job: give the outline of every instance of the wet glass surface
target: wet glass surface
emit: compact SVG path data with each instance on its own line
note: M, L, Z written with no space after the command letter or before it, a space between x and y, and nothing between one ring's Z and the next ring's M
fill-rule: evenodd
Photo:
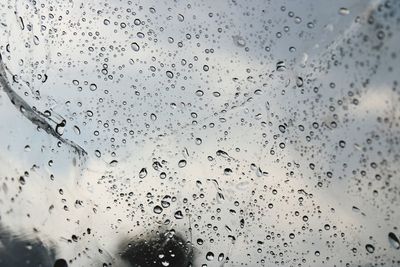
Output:
M153 266L400 266L400 182L399 178L400 162L400 87L400 1L309 1L224 0L218 1L74 1L37 0L17 1L4 0L0 4L0 267L33 266L116 266L120 267Z

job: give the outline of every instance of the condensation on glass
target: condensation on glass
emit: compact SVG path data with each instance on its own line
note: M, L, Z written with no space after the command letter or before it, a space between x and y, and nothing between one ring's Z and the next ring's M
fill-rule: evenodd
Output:
M0 2L0 267L40 266L194 267L201 266L400 266L400 143L400 58L400 1L339 0L335 1L300 0L282 1L253 0L189 1L65 0L5 0Z

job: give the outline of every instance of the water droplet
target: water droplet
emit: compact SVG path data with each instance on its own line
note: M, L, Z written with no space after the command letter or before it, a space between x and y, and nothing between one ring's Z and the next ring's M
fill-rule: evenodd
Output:
M183 218L183 214L182 211L179 210L175 212L174 217L177 219L182 219Z
M278 61L276 65L276 70L280 72L285 71L286 69L286 67L284 61Z
M373 245L369 244L368 243L365 247L366 249L369 253L373 253L375 249L375 247Z
M342 15L348 15L350 13L349 9L345 8L346 7L341 7L339 10L339 14Z
M170 71L166 71L166 74L168 78L172 79L174 76L174 74Z
M204 94L205 93L201 90L197 90L195 94L197 95L195 96L203 96Z
M187 163L186 160L183 159L178 162L178 166L181 168L185 167Z
M56 128L56 132L60 135L62 135L64 131L64 129L66 125L66 121L64 120L63 120L58 124L57 124Z
M197 138L196 137L195 142L197 145L201 145L202 143L202 139L201 138Z
M73 128L73 129L75 133L75 134L80 135L81 133L80 128L79 127L75 125Z
M397 236L392 232L391 231L388 235L389 241L393 248L398 249L400 249L400 242Z
M233 40L235 45L239 47L244 47L246 44L245 40L240 36L238 35L234 36L232 36Z
M178 21L183 22L184 20L184 16L182 14L178 14Z
M340 140L339 143L339 147L344 148L346 144L346 142L342 140Z
M144 178L147 176L147 169L146 168L142 168L139 173L139 178L143 179Z
M140 49L139 45L135 42L133 42L132 44L131 42L131 47L133 51L138 52Z
M209 251L206 255L206 259L209 261L212 261L214 259L214 255L213 252Z
M224 174L227 175L231 175L233 173L232 169L228 168L225 168L224 170Z
M153 212L157 214L158 214L162 213L163 209L163 208L157 205L153 208Z
M303 85L303 79L301 77L297 77L296 82L296 86L298 87L302 87Z
M97 85L93 83L91 84L90 84L89 88L92 92L93 91L97 90Z

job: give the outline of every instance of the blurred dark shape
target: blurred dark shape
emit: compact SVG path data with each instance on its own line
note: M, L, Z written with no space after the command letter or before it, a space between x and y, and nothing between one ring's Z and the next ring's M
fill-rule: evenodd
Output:
M144 239L130 240L129 242L125 242L121 250L122 250L121 257L133 267L153 267L162 266L185 267L192 266L193 256L193 250L190 242L186 241L178 235L174 234L173 235L168 232L164 232L157 235L148 237Z
M68 267L68 265L66 261L67 260L61 259L57 259L55 262L53 267Z
M13 235L0 227L0 267L21 267L28 266L43 267L47 267L52 266L55 260L55 251L52 249L45 246L40 240L36 239L32 239L22 238L18 236Z

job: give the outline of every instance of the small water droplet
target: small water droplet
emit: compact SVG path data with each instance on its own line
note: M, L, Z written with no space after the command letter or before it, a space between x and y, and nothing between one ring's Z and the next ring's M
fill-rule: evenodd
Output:
M73 129L75 133L75 134L80 135L81 133L80 128L79 127L75 125L73 128Z
M391 231L388 235L389 241L393 248L398 249L400 249L400 242L397 236L392 232Z
M245 40L240 36L238 35L234 36L232 36L233 40L235 45L239 47L244 47L246 44Z
M297 77L296 82L296 86L298 87L302 87L303 85L303 78L301 77Z
M224 174L227 175L231 175L233 173L232 169L228 168L225 168L224 170Z
M97 85L93 83L91 84L90 84L89 88L92 92L93 91L97 90Z
M182 219L183 218L183 214L182 211L179 210L175 212L174 217L177 219Z
M147 169L146 168L142 168L139 173L139 178L143 179L144 178L147 176Z
M366 249L369 253L373 253L375 249L375 247L373 245L369 244L368 243L365 247Z
M135 42L133 42L132 44L131 42L131 47L133 51L138 52L140 49L139 45Z
M183 159L178 162L178 166L181 168L185 167L187 163L186 160Z
M163 208L157 205L153 208L153 212L157 214L158 214L162 213L163 209Z
M174 74L170 71L166 71L166 74L168 78L172 79L174 76Z
M285 71L286 69L286 67L284 61L278 61L276 65L276 70L280 72Z
M111 167L115 167L118 163L118 161L117 160L112 160L109 164Z
M182 14L178 14L178 21L183 22L184 20L184 16Z
M341 7L339 10L339 14L342 15L348 15L350 13L349 9L345 8L346 7Z
M206 254L206 258L208 261L212 261L214 258L214 253L210 251Z

